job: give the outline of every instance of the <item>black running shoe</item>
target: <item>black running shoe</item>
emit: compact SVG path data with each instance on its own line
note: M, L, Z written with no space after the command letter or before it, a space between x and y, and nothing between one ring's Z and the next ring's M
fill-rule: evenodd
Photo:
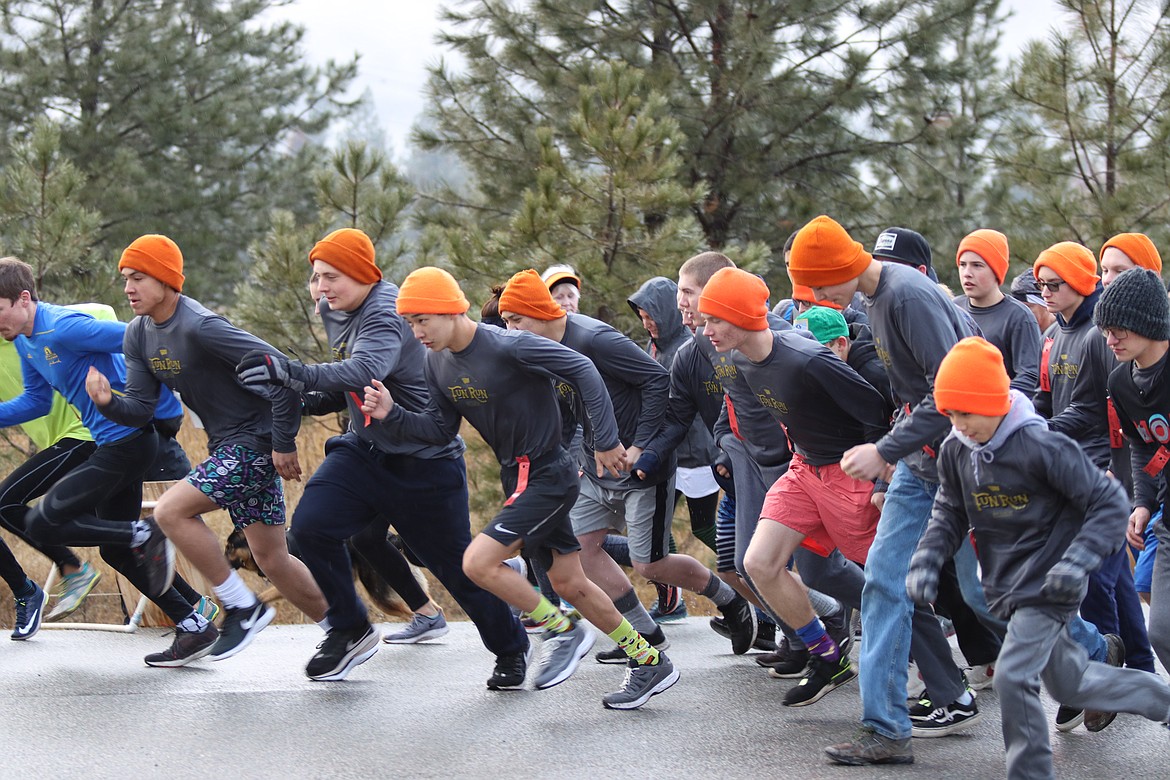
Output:
M843 656L833 662L826 661L818 656L813 656L810 660L808 670L798 684L787 692L782 703L786 706L796 707L810 705L818 701L828 693L856 678L857 674L847 657Z
M736 595L732 601L719 608L724 617L726 625L731 635L733 653L737 655L745 654L752 646L755 641L758 627L754 609L742 596Z
M768 653L776 652L778 648L776 642L776 627L774 623L758 620L758 626L756 639L752 648Z
M528 666L534 651L534 645L530 642L527 649L522 652L498 655L492 675L487 682L488 690L504 690L521 688L525 680Z
M175 554L173 546L161 530L152 515L144 519L150 531L150 535L142 545L130 548L135 561L144 574L146 587L150 592L144 594L151 598L159 597L169 589L173 581L174 575Z
M258 600L253 606L242 608L226 608L226 615L220 629L220 636L210 653L212 660L222 660L231 657L245 649L259 632L270 624L276 615L276 610L271 606Z
M31 583L34 590L32 594L22 598L15 598L14 607L14 628L10 636L12 640L22 641L30 638L36 634L41 626L43 610L46 599L44 591L35 583Z
M213 622L208 622L202 631L191 632L176 628L172 645L164 651L147 655L144 660L148 666L159 667L179 667L184 666L209 654L220 634Z
M367 623L354 629L331 629L324 640L318 645L318 651L306 666L306 675L311 679L317 681L332 681L343 680L353 668L371 658L378 650L380 642L380 633Z
M853 636L849 621L848 613L852 611L847 608L843 607L835 615L821 618L827 634L837 646L841 656L848 656L853 640Z

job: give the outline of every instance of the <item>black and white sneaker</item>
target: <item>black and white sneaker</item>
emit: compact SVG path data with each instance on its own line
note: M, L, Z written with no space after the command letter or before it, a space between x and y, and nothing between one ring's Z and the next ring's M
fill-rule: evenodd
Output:
M149 528L150 535L142 545L131 547L131 551L137 564L144 574L146 587L150 592L143 594L151 598L159 597L167 591L173 583L175 567L175 549L151 515L143 520Z
M258 600L253 606L242 608L226 608L226 615L221 626L219 639L211 649L210 656L212 660L223 660L231 657L245 649L259 632L270 624L276 615L275 608Z
M306 675L311 679L317 681L336 681L345 679L350 671L373 656L378 650L380 642L379 632L367 623L354 629L331 629L318 647L318 651L306 666Z
M185 631L180 628L175 628L175 636L171 646L163 651L148 655L143 659L149 667L182 667L209 654L220 634L213 622L208 622L202 631Z
M786 706L794 707L810 705L818 701L831 691L855 679L857 675L847 656L842 656L835 662L826 661L818 656L813 656L810 660L807 672L797 685L787 692L782 703Z
M970 704L964 705L957 702L935 708L928 718L917 720L912 720L912 736L919 738L932 738L946 736L969 728L980 722L981 718L976 702L973 698Z
M641 664L629 659L622 688L618 691L603 696L604 708L626 710L635 709L646 703L651 697L672 687L679 680L679 674L665 654L660 654L658 663L653 665Z
M29 596L15 598L14 605L14 628L10 636L11 640L22 641L28 639L35 635L41 626L43 610L46 600L46 595L42 588L28 580L34 590Z
M809 663L810 655L807 649L793 649L785 636L783 637L775 653L767 653L756 657L756 663L768 669L769 676L779 679L794 679L803 677Z
M631 659L620 646L615 644L612 648L595 653L595 660L600 663L609 664L626 663ZM670 643L660 626L652 633L642 635L655 649L661 651L667 649Z
M526 677L528 667L535 652L534 643L530 641L526 650L522 652L497 655L496 662L492 675L487 682L487 689L492 690L510 690L522 688Z
M756 638L758 627L755 611L750 603L741 596L737 595L733 600L719 609L722 614L731 638L733 653L737 655L742 655L752 648Z

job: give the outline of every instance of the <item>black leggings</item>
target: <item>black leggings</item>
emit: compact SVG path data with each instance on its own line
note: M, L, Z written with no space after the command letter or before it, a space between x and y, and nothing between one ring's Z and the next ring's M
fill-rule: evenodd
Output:
M141 509L143 475L154 460L157 449L157 436L153 430L145 429L117 442L97 446L84 461L62 476L49 488L41 502L25 514L25 533L35 544L50 545L98 546L103 559L141 591L148 592L146 576L135 560L130 548L133 535L133 521L137 520ZM176 624L192 613L192 603L173 587L153 600Z
M59 568L66 565L80 566L80 560L69 548L58 544L40 544L27 536L25 519L29 511L28 503L45 494L47 490L64 476L87 460L96 448L95 442L66 438L38 452L11 472L0 485L0 525L49 558ZM0 576L15 593L23 589L26 575L7 545L0 541Z

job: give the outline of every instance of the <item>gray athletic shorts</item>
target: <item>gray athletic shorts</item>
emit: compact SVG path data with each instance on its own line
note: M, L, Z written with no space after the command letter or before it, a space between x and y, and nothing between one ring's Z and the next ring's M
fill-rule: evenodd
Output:
M601 486L587 475L581 475L580 480L580 494L569 515L575 534L579 537L592 532L605 529L618 531L627 530L631 560L638 563L651 563L661 559L669 552L669 541L675 503L674 474L667 481L644 488L614 490Z

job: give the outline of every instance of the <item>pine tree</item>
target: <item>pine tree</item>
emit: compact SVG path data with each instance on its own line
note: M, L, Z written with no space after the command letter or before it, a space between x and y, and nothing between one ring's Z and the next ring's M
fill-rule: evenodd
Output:
M263 16L275 0L121 0L59 0L40 2L10 0L0 5L0 129L9 140L25 137L34 118L49 114L60 121L62 151L87 177L79 202L103 214L97 245L103 255L115 256L138 235L154 231L172 236L184 251L189 285L194 295L210 302L223 300L243 273L248 241L261 233L271 207L303 208L304 187L293 187L316 162L314 156L289 153L289 141L322 131L347 106L337 101L356 71L356 62L315 68L304 63L301 45L303 30L287 23L271 23Z
M3 190L0 194L0 232L4 237L4 251L32 265L38 289L46 298L63 303L83 301L120 302L122 297L115 283L116 274L104 259L91 251L101 219L100 214L81 205L80 198L85 186L84 176L60 151L60 129L46 118L35 120L28 139L16 141L9 151L10 164L4 170Z
M998 160L1011 187L1005 190L1005 206L1023 241L1018 244L1027 258L1034 258L1043 248L1062 240L1079 241L1095 251L1108 237L1123 231L1146 231L1163 247L1170 238L1170 196L1165 185L1170 178L1170 32L1165 4L1143 0L1063 0L1064 25L1046 40L1031 43L1014 66L1011 93L1021 106Z
M541 140L535 128L547 128L557 139L572 138L572 110L595 62L622 62L645 71L645 88L661 95L680 132L677 184L703 193L690 207L707 248L723 249L760 241L770 249L774 266L787 235L816 213L829 212L848 222L872 221L873 195L864 183L865 162L891 143L874 125L899 83L892 76L916 64L915 52L940 46L959 9L976 0L942 4L905 0L884 2L768 3L739 0L634 0L600 3L591 0L535 0L523 4L489 0L463 3L445 13L443 40L459 57L460 69L441 62L430 73L428 124L417 129L414 138L426 148L446 149L458 154L474 174L478 192L470 196L449 192L435 197L448 209L461 209L464 220L498 229L522 203L534 170L543 164Z

